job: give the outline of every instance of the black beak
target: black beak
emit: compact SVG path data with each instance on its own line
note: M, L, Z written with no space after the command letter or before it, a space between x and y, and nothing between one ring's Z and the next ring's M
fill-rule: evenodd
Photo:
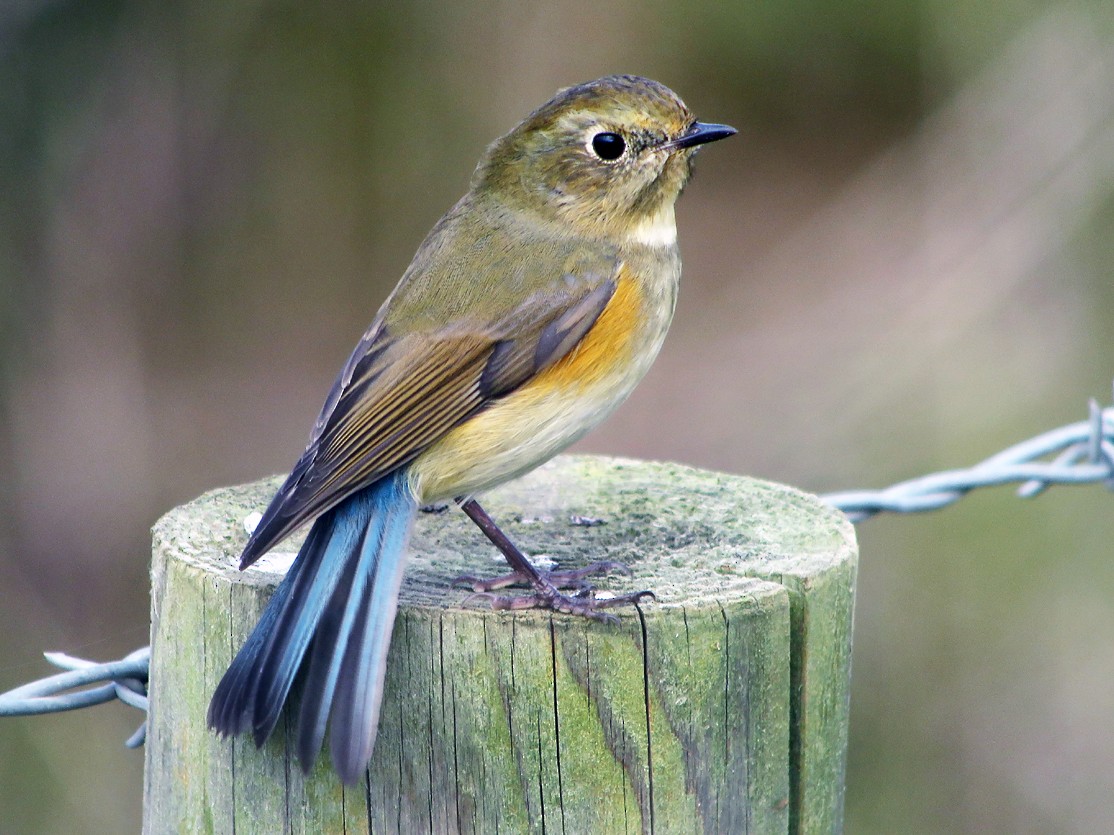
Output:
M719 140L735 134L737 130L727 125L695 122L684 134L676 139L664 142L657 147L662 150L675 150L689 148Z

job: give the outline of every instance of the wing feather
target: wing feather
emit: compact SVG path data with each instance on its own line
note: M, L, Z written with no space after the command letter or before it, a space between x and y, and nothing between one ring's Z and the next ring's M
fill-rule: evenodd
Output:
M606 271L586 271L564 275L546 292L534 294L490 326L470 328L465 320L442 330L396 334L383 316L369 329L339 376L315 425L310 444L268 507L240 558L244 568L305 522L332 507L357 490L406 465L443 434L475 414L493 399L506 395L566 354L590 329L614 294L618 262L609 258Z

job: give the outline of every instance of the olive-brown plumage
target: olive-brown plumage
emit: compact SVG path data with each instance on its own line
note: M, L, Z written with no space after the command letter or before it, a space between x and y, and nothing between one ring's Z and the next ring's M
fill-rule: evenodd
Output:
M331 720L333 763L349 784L361 775L372 752L385 664L409 528L418 504L446 498L464 499L536 467L596 425L625 399L658 353L672 315L680 272L673 207L691 172L693 148L735 132L727 127L697 123L677 96L657 82L632 76L612 76L563 90L488 148L473 177L470 190L433 228L334 383L305 450L245 546L240 567L246 567L304 522L317 519L293 567L213 696L209 724L225 735L251 729L260 745L271 733L298 669L306 668L297 751L308 769ZM565 611L589 611L560 594L507 544L503 553L528 576L544 604ZM464 507L474 519L479 506L469 501Z

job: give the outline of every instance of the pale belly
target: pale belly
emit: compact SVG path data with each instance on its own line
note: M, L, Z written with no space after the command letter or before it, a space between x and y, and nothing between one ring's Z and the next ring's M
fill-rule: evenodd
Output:
M651 366L662 345L673 311L679 263L675 272L665 271L656 287L638 287L634 327L624 328L623 340L598 335L608 311L574 351L563 368L554 367L516 391L496 401L433 444L409 465L411 490L421 503L477 494L530 471L566 448L600 423L624 401Z
M560 452L596 426L620 405L637 383L636 379L610 390L584 391L573 397L559 391L535 392L529 389L511 395L492 405L449 433L410 464L410 485L419 502L426 503L479 493L526 473Z

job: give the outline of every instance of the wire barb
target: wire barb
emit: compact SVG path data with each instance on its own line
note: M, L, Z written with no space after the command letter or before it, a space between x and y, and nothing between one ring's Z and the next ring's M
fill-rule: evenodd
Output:
M147 687L150 655L150 647L143 647L116 661L99 663L77 658L58 652L45 652L44 656L48 662L66 671L29 683L0 695L0 717L52 713L82 708L117 700L147 713L148 707ZM144 743L146 732L145 721L125 744L129 747L138 747ZM95 687L90 686L98 682L109 682Z
M1054 484L1102 483L1114 491L1114 407L1103 410L1092 398L1088 420L1055 429L1013 446L969 468L937 473L902 482L880 490L862 490L831 493L820 496L824 501L844 512L852 522L857 523L883 511L907 513L934 510L953 504L974 488L1019 482L1018 495L1023 498L1034 498Z

